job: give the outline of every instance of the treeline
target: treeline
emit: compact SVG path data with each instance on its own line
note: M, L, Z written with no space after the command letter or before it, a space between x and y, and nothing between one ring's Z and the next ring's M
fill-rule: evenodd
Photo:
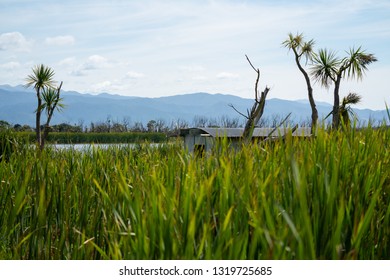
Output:
M50 126L50 132L67 133L121 133L125 132L150 133L162 133L170 136L173 135L178 134L180 129L192 127L214 127L237 128L243 128L246 121L239 117L233 118L225 115L218 118L207 117L198 115L190 122L181 118L168 122L162 119L152 120L145 123L139 121L133 122L126 118L121 121L116 121L108 117L105 121L92 122L88 125L82 120L76 124L62 123ZM272 115L272 116L262 118L257 125L259 127L275 127L286 117L281 115ZM28 125L14 124L0 120L0 128L10 128L17 132L34 132L35 128ZM298 121L289 120L284 124L294 126L297 124L302 127L310 126L310 118Z
M48 135L47 141L48 143L65 144L95 143L110 143L114 144L121 143L143 143L141 142L159 143L166 142L168 138L167 134L163 133L153 132L122 132L100 133L92 132L88 133L80 132L53 132ZM17 132L18 136L23 139L30 143L34 142L35 138L35 132Z

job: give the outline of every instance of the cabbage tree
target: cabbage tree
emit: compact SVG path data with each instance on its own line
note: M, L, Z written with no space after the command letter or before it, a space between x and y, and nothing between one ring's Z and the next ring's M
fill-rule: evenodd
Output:
M305 41L302 33L294 36L291 32L290 34L289 32L288 39L283 42L282 45L290 50L292 50L294 54L296 63L298 68L303 75L304 76L307 88L309 102L311 107L312 112L311 119L312 119L311 124L311 129L313 133L318 120L318 113L313 95L313 89L311 85L311 81L309 75L306 71L302 65L302 59L304 59L306 64L312 61L314 55L313 48L314 44L314 40Z
M332 113L333 117L332 122L332 126L335 130L339 127L340 121L340 100L339 93L341 80L344 78L362 80L368 65L378 60L374 55L366 52L360 47L356 49L352 48L347 52L347 56L341 59L337 57L335 52L324 49L319 50L318 54L314 55L313 60L313 65L311 69L311 73L315 80L321 83L324 87L329 88L333 83L334 87L334 100Z
M32 70L32 74L27 76L26 82L27 80L26 87L31 87L31 86L35 89L37 98L36 121L36 141L38 146L43 150L44 144L44 140L42 135L41 122L41 114L44 109L46 109L47 113L52 112L48 116L46 124L48 125L54 110L59 104L60 99L59 98L60 90L62 85L62 81L60 87L56 88L54 78L55 73L53 69L42 64L35 66ZM48 135L45 133L45 137Z
M64 104L62 103L63 99L60 97L60 93L62 85L62 81L59 87L55 89L51 88L45 89L42 93L42 97L43 101L42 108L46 113L47 118L46 122L44 126L43 136L42 136L40 145L41 149L43 149L50 130L50 122L52 118L53 114L55 110L60 111L64 108Z

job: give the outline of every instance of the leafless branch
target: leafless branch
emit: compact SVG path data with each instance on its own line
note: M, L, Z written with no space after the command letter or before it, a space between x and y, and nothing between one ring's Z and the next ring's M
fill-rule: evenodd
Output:
M260 72L258 68L255 68L247 55L245 55L247 60L252 68L253 68L254 71L259 72Z
M265 139L265 141L269 139L274 132L288 120L291 115L291 111L280 123L280 124L275 127L267 136ZM298 125L296 125L293 129L293 133L298 127Z
M247 60L248 61L250 65L257 74L257 76L255 84L255 101L258 102L259 102L258 95L258 85L260 77L260 72L259 68L255 68L247 55L245 55Z
M232 108L239 114L247 119L248 119L250 118L239 111L231 104L227 105L230 106Z

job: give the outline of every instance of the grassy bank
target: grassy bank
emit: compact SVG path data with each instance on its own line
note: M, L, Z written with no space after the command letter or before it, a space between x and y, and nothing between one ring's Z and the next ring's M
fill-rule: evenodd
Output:
M343 134L320 131L315 139L300 141L288 137L285 141L249 146L234 152L224 143L213 153L203 158L197 158L183 150L180 143L156 148L141 145L136 149L115 148L102 150L96 149L89 153L66 150L56 151L48 149L39 154L33 149L18 148L7 159L0 162L0 258L7 259L390 259L390 233L390 131L386 129L367 129Z
M48 136L47 143L68 144L93 143L133 143L148 142L159 143L167 141L167 137L165 133L147 132L132 132L110 133L92 133L70 132L51 132ZM34 142L36 136L34 132L17 132L19 137L28 139L30 142Z

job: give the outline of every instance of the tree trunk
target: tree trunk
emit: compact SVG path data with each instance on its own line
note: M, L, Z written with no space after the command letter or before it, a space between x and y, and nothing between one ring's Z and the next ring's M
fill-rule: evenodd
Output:
M41 139L40 148L42 150L44 149L45 141L48 135L49 129L49 127L47 123L44 128L43 135Z
M263 114L265 105L266 98L269 91L269 87L266 87L264 91L261 94L260 100L256 99L249 114L248 119L246 123L242 137L246 140L244 141L250 141L253 135L253 133L255 126Z
M60 99L60 93L63 82L61 80L61 84L60 85L57 89L55 100L51 107L48 108L48 112L47 119L46 123L44 127L43 136L41 136L40 149L43 150L44 148L45 142L48 136L50 128L50 122L52 118L54 111L55 110Z
M50 123L52 116L52 115L54 111L54 107L49 113L46 124L45 123L43 134L41 138L40 149L42 150L44 149L45 141L47 138L49 133L50 127L49 123Z
M315 131L317 125L318 117L318 111L317 111L315 102L313 96L312 92L312 88L310 86L310 91L308 88L308 96L310 104L312 111L312 118L311 131L312 135Z
M332 127L333 129L337 129L339 128L340 118L339 110L340 104L339 91L341 79L341 75L338 75L336 81L335 80L334 97L333 112Z
M38 101L36 113L36 139L38 146L41 146L41 129L40 124L41 112L42 100L40 94L40 90L38 87L37 92L37 99Z
M311 119L312 117L311 128L311 133L314 134L318 119L318 113L313 95L313 88L312 88L309 76L302 66L301 65L299 59L299 57L295 50L294 50L296 61L296 63L299 69L304 76L306 82L308 94L308 97L312 112Z

